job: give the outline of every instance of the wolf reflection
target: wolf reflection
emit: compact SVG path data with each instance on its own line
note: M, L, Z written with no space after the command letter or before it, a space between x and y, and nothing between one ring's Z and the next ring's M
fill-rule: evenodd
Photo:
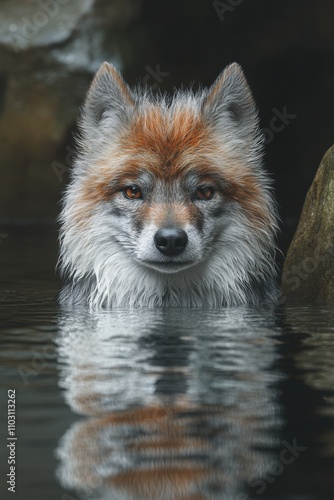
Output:
M56 451L59 462L57 474L62 487L75 491L79 498L122 499L219 498L246 499L245 487L254 488L255 481L268 471L275 457L274 449L279 445L282 420L276 386L282 375L270 369L277 358L277 334L273 339L273 316L270 311L248 308L236 308L228 310L170 310L108 311L91 314L80 312L59 317L59 353L60 383L66 400L72 411L87 417L75 423L63 436Z

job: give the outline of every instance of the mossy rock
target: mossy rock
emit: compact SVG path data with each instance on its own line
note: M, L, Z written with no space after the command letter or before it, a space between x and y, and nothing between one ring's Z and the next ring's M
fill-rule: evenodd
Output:
M307 195L297 230L290 247L284 265L282 279L282 290L284 299L300 303L319 304L324 303L334 303L334 145L325 155Z

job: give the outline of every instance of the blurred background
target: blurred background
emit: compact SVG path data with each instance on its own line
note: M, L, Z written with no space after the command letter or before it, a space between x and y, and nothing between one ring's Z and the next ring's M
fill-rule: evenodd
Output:
M0 153L1 169L0 190L2 235L10 234L10 227L29 227L33 224L54 224L60 208L59 201L67 182L73 156L73 140L79 109L94 72L104 60L112 62L120 69L129 84L141 83L168 91L181 86L209 86L228 63L236 61L242 65L260 110L261 122L266 138L266 166L273 178L282 222L280 246L285 253L296 226L305 196L324 153L334 143L334 4L333 0L304 1L232 0L170 0L166 2L150 0L2 0L0 4Z

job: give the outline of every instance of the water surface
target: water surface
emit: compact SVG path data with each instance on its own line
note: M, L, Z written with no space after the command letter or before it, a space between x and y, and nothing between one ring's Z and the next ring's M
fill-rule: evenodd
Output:
M146 309L132 311L122 310L91 313L84 309L69 311L58 308L55 298L60 284L53 274L56 255L55 231L27 229L23 232L12 231L0 246L1 283L1 373L2 443L6 442L7 389L15 388L17 397L17 491L14 497L20 500L69 499L218 499L237 500L278 498L287 500L332 499L334 494L334 309L329 307L306 307L240 308L216 310ZM1 446L1 498L14 498L6 490L7 449Z

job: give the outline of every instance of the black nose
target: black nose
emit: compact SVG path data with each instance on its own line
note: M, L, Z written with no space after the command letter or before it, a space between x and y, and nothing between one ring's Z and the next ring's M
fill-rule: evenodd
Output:
M172 228L164 228L157 231L154 238L155 244L158 250L163 254L167 256L174 256L180 254L185 248L188 242L188 238L186 232L180 229Z

